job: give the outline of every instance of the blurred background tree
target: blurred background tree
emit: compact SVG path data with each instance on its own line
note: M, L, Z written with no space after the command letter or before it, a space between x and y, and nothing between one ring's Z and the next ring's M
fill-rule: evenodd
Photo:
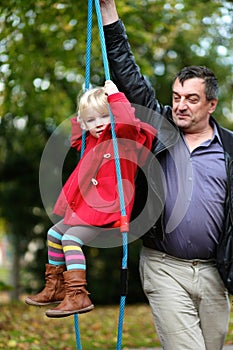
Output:
M40 160L47 142L62 122L75 113L77 95L83 87L85 79L85 63L87 12L87 1L79 0L64 0L60 2L49 0L12 0L8 1L2 0L0 7L0 80L0 197L0 217L4 219L7 237L12 247L12 269L11 274L13 287L12 298L17 300L21 293L39 290L43 284L44 265L47 261L46 232L51 223L41 198L39 182ZM232 1L216 1L170 0L166 1L158 0L116 0L119 14L126 26L131 46L142 72L150 80L157 91L157 95L162 103L169 105L171 96L171 83L176 72L186 65L206 65L216 73L220 86L219 105L214 117L224 126L233 129L232 93L233 83L233 6ZM121 248L102 249L86 247L89 279L89 287L96 303L113 303L118 301L119 291L119 273L121 261ZM130 276L128 302L135 302L144 300L137 271L140 240L129 245L129 260ZM104 81L104 71L95 14L93 20L93 39L91 65L91 84L102 85ZM75 153L67 149L67 156L64 163L64 180L79 159ZM65 140L59 147L68 147ZM55 156L60 150L56 149ZM50 179L51 186L54 179Z

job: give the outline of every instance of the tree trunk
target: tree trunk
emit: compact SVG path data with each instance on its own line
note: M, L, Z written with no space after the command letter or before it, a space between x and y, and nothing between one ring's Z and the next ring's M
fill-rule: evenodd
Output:
M12 247L13 252L13 256L11 270L11 284L13 287L12 291L10 293L10 297L11 301L17 301L19 300L20 292L20 255L17 247Z

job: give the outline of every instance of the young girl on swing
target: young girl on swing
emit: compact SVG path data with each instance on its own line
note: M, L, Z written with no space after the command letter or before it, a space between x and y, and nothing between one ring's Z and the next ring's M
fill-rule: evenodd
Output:
M84 93L79 101L78 117L71 118L72 126L71 146L80 151L82 139L82 129L86 129L86 144L84 154L62 189L54 208L54 213L62 217L62 220L49 229L47 237L48 249L48 263L46 267L45 277L46 281L45 287L39 294L27 297L24 302L31 305L40 306L59 303L57 307L46 311L47 317L63 317L75 314L91 311L94 307L88 295L86 277L86 262L82 247L99 235L101 231L118 226L121 216L115 164L109 111L108 104L114 116L115 124L115 132L118 139L118 145L124 192L125 209L129 220L131 215L134 199L134 183L137 167L144 164L156 133L155 129L135 118L134 109L130 104L123 93L119 92L116 86L112 81L108 80L103 87L91 89Z

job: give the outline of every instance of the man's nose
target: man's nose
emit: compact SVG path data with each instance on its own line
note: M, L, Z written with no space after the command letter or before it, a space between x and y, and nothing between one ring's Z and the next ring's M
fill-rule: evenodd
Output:
M180 102L179 100L178 108L181 110L183 110L187 108L187 103L186 99L182 98L184 99L181 98Z

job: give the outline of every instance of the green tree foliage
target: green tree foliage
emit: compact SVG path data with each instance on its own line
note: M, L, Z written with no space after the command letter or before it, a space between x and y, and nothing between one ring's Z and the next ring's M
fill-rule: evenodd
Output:
M85 83L85 66L87 11L87 1L79 0L64 0L60 2L52 0L2 0L0 10L0 63L0 92L0 191L1 197L0 214L5 220L14 249L14 288L16 299L21 287L38 288L40 284L34 283L29 274L20 275L21 271L30 268L36 274L41 276L46 260L46 230L51 224L40 197L39 182L39 170L41 155L50 136L63 121L75 113L76 107L76 97ZM165 104L170 102L172 80L176 72L185 65L196 64L206 65L215 71L220 83L220 103L215 117L226 127L233 128L232 99L233 56L232 15L233 9L231 1L160 0L116 0L119 13L125 24L133 52L142 71L151 81L156 88L159 99ZM87 252L91 289L96 290L98 303L115 301L118 295L119 271L121 256L121 248L107 249L87 248ZM93 37L91 67L91 84L100 86L104 80L104 73L95 14L93 20ZM133 302L142 298L137 271L138 255L140 242L131 244L130 287ZM77 156L69 152L64 167L64 180L77 161ZM104 291L108 284L108 299ZM25 253L31 259L25 260Z
M232 129L233 118L232 103L232 91L233 72L232 68L233 62L232 56L233 40L232 32L233 28L232 18L233 12L233 5L231 1L223 1L219 0L213 1L173 0L164 1L160 0L135 1L117 1L120 14L127 28L128 35L132 49L141 68L142 73L146 75L157 89L157 94L160 100L165 104L170 103L171 89L171 85L174 77L178 70L187 65L203 65L207 66L215 72L218 78L220 87L220 103L215 115L220 122Z

